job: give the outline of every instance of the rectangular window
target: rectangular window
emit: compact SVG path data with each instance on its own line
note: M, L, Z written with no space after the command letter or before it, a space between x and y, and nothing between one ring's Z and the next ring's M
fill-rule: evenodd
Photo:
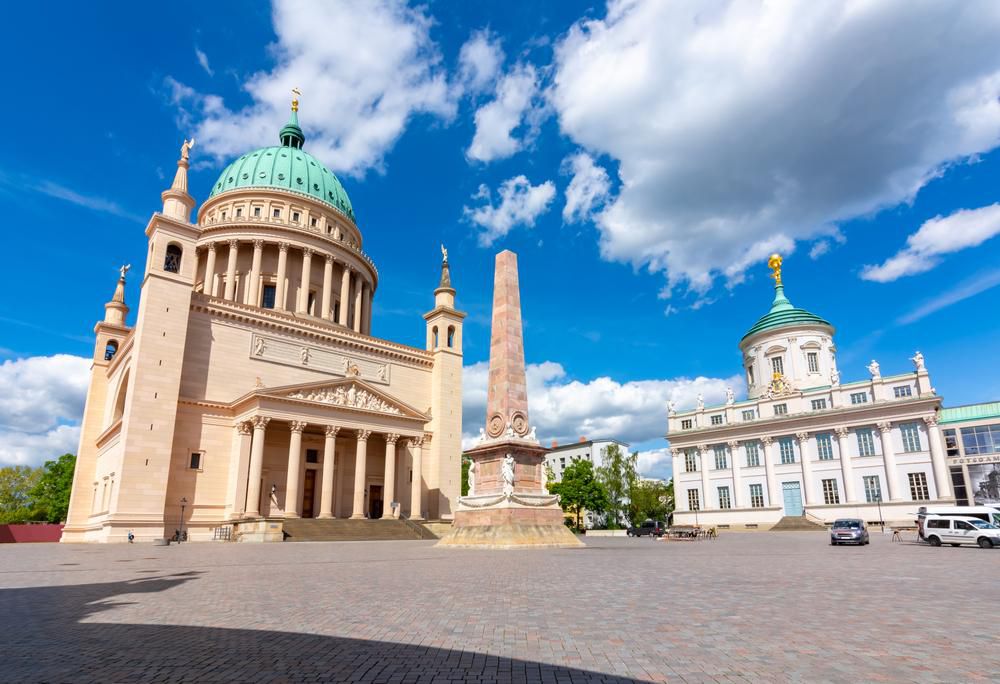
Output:
M951 457L960 455L956 430L952 429L945 429L943 433L946 449L947 456Z
M859 392L857 393L851 393L850 398L852 405L856 405L863 404L868 402L868 396L867 392Z
M697 454L692 451L685 451L685 472L697 472L698 468L698 461Z
M699 490L695 489L688 489L688 500L689 510L694 511L700 510L700 505Z
M723 425L723 417L720 413L720 415L714 415L710 417L711 425Z
M912 396L912 390L911 386L907 385L899 386L893 388L895 398L904 398Z
M783 404L778 404L774 406L774 415L787 415L788 411L787 408L787 404L781 403Z
M902 436L903 450L909 453L921 451L920 435L918 424L905 424L900 426Z
M813 373L819 373L819 369L818 352L809 352L807 355L808 372Z
M313 217L314 218L311 218L310 226L314 228L317 227L317 218Z
M781 356L771 357L772 372L776 374L783 375L783 360Z
M965 455L986 455L1000 452L1000 424L961 428L961 437Z
M728 468L727 448L724 445L714 446L715 468L717 470L723 470Z
M280 218L281 214L280 209L275 208L274 210L273 208L273 218Z
M315 315L314 310L315 305L316 301L316 296L315 292L309 292L307 299L307 312L311 315Z
M253 216L257 218L261 217L261 211L262 211L261 207L254 207L253 210Z
M263 289L261 305L264 308L272 309L275 307L276 295L276 285L265 285Z
M911 496L912 501L922 501L929 500L929 492L925 473L921 472L908 473L908 477Z
M827 409L827 402L825 398L821 399L815 399L811 401L811 407L813 411L822 410Z
M293 212L292 215L292 222L297 223L299 222L300 217L300 213L298 212Z
M203 456L202 452L192 452L190 455L190 462L189 467L193 470L202 470L202 458Z
M720 509L731 509L730 492L728 486L718 486L719 506Z
M755 411L752 409L748 410L742 410L742 419L745 421L753 421L755 418Z
M832 460L833 458L832 439L830 434L818 434L816 437L817 451L819 460Z
M795 463L795 457L793 440L790 438L783 438L779 440L780 463L785 464L791 464Z
M871 476L863 476L863 484L865 492L866 502L871 503L877 502L882 500L879 477L880 476L875 475Z
M319 462L319 453L318 449L306 449L306 463L315 464Z
M839 504L839 496L836 479L823 479L822 482L823 495L825 504L831 505L834 504Z
M237 207L236 210L235 216L238 217L242 217L242 207Z
M683 419L681 422L681 426L682 430L688 430L692 428L692 419Z
M227 212L226 211L222 211L221 214L221 220L225 220L227 216Z
M859 456L875 456L875 450L873 434L871 429L859 429L856 431L858 446L858 450Z
M759 442L746 442L744 446L746 450L747 462L747 467L760 467L760 457Z
M755 376L753 367L749 366L747 369L749 385L752 386L755 384Z
M749 489L750 493L750 502L752 508L761 508L764 506L763 491L763 486L760 484L751 484Z

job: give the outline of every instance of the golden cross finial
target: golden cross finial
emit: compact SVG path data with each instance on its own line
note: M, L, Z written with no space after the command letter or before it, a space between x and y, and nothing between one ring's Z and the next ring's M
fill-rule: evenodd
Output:
M782 286L781 273L781 267L783 259L779 254L776 253L771 255L768 261L768 266L772 271L771 277L775 279L776 286Z
M292 94L293 92L294 97L292 101L292 106L291 108L293 112L297 112L299 103L298 99L301 95L300 89L296 87L291 90Z

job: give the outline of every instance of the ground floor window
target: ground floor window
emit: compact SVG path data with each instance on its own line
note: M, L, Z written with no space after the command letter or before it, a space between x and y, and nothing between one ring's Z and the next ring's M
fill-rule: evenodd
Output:
M689 510L694 511L700 510L700 506L699 491L696 489L688 489L688 498Z
M730 492L728 486L722 486L718 487L719 505L720 509L731 509Z
M824 504L839 504L839 494L836 479L823 479L822 484L824 500Z
M761 484L750 484L750 500L752 508L764 508L763 488Z
M882 501L879 478L876 474L872 476L863 476L863 484L865 492L866 502L871 503Z
M922 472L908 473L908 475L911 497L912 500L917 501L929 500L929 492L925 473Z

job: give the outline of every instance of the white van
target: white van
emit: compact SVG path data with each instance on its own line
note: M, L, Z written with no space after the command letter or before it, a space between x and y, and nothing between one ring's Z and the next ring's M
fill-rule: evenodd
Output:
M990 506L921 506L918 510L918 516L923 516L929 514L952 517L956 516L961 517L973 517L995 525L1000 526L1000 509Z
M926 514L923 519L923 525L924 539L933 546L940 546L944 543L957 547L963 544L976 544L982 548L991 548L996 545L1000 545L1000 528L975 517L961 517Z

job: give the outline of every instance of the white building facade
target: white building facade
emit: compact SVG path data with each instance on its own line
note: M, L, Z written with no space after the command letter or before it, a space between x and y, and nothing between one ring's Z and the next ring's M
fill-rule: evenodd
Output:
M786 516L805 516L819 523L842 517L860 517L868 520L911 521L920 505L954 503L951 478L946 461L938 419L941 400L933 388L921 353L914 354L914 372L882 377L878 363L872 361L865 380L842 383L837 365L833 325L816 315L794 307L785 296L781 279L780 256L771 257L776 294L772 307L740 341L749 399L737 403L731 391L725 405L705 407L700 399L695 409L681 412L669 406L668 433L673 460L676 506L674 524L695 524L736 528L769 528Z
M957 505L1000 505L1000 401L942 409L938 416L942 431L947 461L950 469Z
M578 460L586 460L592 462L595 472L599 468L604 466L604 460L607 448L613 445L617 445L625 456L631 456L629 444L613 439L588 440L581 438L580 442L560 445L556 442L552 443L550 452L546 455L545 462L551 469L554 476L554 481L561 481L563 473L572 463Z

